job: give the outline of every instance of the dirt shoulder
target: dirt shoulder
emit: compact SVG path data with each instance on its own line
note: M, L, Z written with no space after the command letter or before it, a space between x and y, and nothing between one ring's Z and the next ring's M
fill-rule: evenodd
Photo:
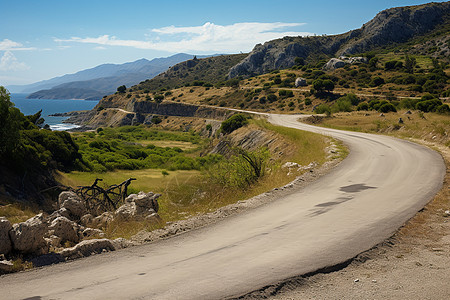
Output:
M247 296L248 298L262 296L280 300L295 299L448 299L450 292L450 214L445 212L450 210L450 148L442 146L427 144L441 152L446 161L447 171L443 188L429 204L414 217L407 222L393 237L374 248L361 254L348 265L338 271L327 273L321 273L310 276L296 278L277 286L269 287L263 292Z

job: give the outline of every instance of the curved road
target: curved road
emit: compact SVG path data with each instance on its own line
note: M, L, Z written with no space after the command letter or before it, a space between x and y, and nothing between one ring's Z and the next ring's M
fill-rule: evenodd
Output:
M445 165L439 154L424 147L405 141L383 136L319 128L298 123L295 116L270 115L270 121L280 125L323 133L344 141L350 147L350 154L340 165L327 175L297 192L286 196L266 205L226 219L216 224L156 243L127 249L21 273L0 277L0 298L5 299L94 299L216 299L238 296L285 279L310 272L345 261L383 241L427 203L441 187L445 171Z

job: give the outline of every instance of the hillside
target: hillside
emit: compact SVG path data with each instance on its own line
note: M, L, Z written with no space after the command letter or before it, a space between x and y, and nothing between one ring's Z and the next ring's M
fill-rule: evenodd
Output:
M382 11L359 29L353 30L343 34L331 36L287 37L267 42L263 45L258 44L245 59L230 70L229 76L233 78L239 76L250 76L267 73L273 70L288 68L294 66L297 57L304 59L308 63L313 63L320 59L356 54L389 47L393 47L423 35L427 35L431 39L430 31L436 30L443 36L447 35L450 22L450 2L432 3L423 5L393 8ZM440 54L449 56L450 52L434 51Z
M233 55L222 55L199 60L198 57L180 63L170 68L165 72L160 74L153 79L149 79L132 88L135 90L145 90L170 89L196 82L197 85L202 85L205 83L213 84L227 80L227 75L231 67L235 65L244 58L247 54L237 54Z
M177 64L154 78L147 80L120 93L104 97L90 115L82 120L92 125L109 123L100 121L102 114L108 119L113 111L103 112L104 108L118 108L144 115L158 114L158 105L173 102L245 109L267 112L288 113L334 112L359 110L390 111L405 109L417 109L424 112L437 111L448 114L448 99L450 95L449 68L450 39L449 30L449 2L392 9L380 13L360 29L336 36L312 37L287 37L256 46L251 54L226 55L202 59L193 59ZM363 58L356 59L356 63L346 63L340 67L324 69L325 64L334 54L355 51L356 44L364 48ZM227 75L249 62L255 66L253 76L240 76L231 80ZM386 47L376 46L365 48L369 40L381 40L384 31L387 37L381 43L389 43ZM408 29L404 35L394 37L388 34L398 25ZM303 84L299 86L294 85L297 78L303 78ZM284 59L275 63L273 53ZM173 111L170 115L179 115L179 110ZM306 51L303 56L298 56L298 51ZM264 57L259 49L267 49ZM121 124L122 120L116 120L113 124ZM387 42L398 37L398 42ZM301 39L302 45L294 42ZM97 121L89 123L89 118ZM432 30L425 34L421 34L427 30ZM129 123L132 119L123 121Z

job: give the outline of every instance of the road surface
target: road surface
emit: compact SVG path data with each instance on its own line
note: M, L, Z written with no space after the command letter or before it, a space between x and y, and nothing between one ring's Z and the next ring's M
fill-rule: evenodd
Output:
M350 148L350 155L332 172L297 192L281 198L273 202L226 219L216 224L162 241L34 270L0 277L0 299L219 299L237 296L289 278L343 262L383 241L427 203L441 187L445 171L443 159L436 152L409 142L383 136L318 128L298 123L295 116L270 115L270 121L276 124L323 133L344 141Z

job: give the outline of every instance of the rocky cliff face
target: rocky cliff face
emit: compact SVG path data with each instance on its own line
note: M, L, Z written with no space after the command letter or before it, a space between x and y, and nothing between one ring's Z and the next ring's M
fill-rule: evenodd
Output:
M363 25L363 27L343 34L332 36L298 37L288 37L267 42L263 45L258 44L248 56L230 70L229 77L233 78L239 76L251 76L266 73L272 70L292 67L295 63L295 57L301 57L307 60L312 60L316 57L329 57L359 53L371 50L377 47L405 42L412 38L429 32L441 24L450 22L450 2L443 3L433 3L422 5L388 9L377 14L375 18Z

